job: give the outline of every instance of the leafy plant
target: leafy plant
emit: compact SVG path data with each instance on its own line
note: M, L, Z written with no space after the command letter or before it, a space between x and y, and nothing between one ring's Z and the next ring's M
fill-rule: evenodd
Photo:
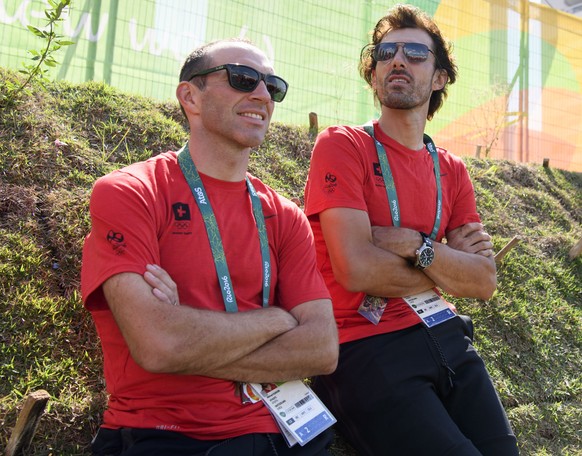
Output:
M47 23L44 29L40 29L32 25L28 25L28 30L35 35L45 41L45 45L39 50L29 50L33 63L24 63L24 68L19 72L27 75L27 79L18 86L14 86L8 85L7 95L3 95L2 98L14 100L16 96L26 88L33 79L38 79L41 83L49 81L46 75L50 68L56 67L58 63L53 55L62 47L74 44L72 41L64 40L62 35L57 34L55 30L58 22L62 21L62 16L66 8L69 7L71 0L47 0L50 7L44 11L47 19ZM43 65L47 67L43 69Z

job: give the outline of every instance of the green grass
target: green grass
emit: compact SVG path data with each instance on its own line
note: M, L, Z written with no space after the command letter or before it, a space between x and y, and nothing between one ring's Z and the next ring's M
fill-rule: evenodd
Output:
M106 399L101 369L101 351L89 314L82 307L78 290L82 242L89 229L88 198L94 180L113 169L170 149L178 150L187 138L184 121L176 103L162 103L122 93L100 83L74 84L58 82L44 88L35 85L10 103L5 99L0 105L0 449L5 447L26 393L45 388L52 396L46 413L41 420L29 455L89 455L88 444L98 426ZM475 185L479 210L498 251L517 234L523 238L505 257L498 269L498 289L490 301L452 299L461 312L471 315L476 325L476 346L487 363L517 435L522 455L582 455L582 256L570 261L567 253L582 235L582 174L508 162L467 158L466 162ZM313 140L305 127L274 124L263 145L252 152L251 171L286 196L301 199ZM334 456L350 456L356 454L339 437L334 444ZM8 81L16 82L20 76L0 68L0 92ZM56 139L67 145L54 145Z

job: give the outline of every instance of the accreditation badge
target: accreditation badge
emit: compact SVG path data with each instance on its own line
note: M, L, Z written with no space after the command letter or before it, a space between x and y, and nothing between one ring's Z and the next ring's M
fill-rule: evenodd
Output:
M427 291L404 297L402 297L421 319L427 327L433 327L456 316L456 313L450 304L448 303L433 290L427 290Z
M259 396L274 418L287 442L289 448L298 443L303 446L329 428L337 421L312 390L300 380L295 380L282 383L272 383L262 384L252 383L251 385L255 393Z

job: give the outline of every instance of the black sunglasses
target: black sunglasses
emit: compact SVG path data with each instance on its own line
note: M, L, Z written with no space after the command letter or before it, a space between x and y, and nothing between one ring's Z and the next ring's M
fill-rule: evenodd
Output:
M196 73L189 78L188 81L196 77L205 75L222 70L226 70L228 75L228 80L231 87L242 92L251 92L256 89L260 82L264 81L272 100L276 102L280 102L284 99L288 89L288 83L280 77L270 74L264 74L246 65L232 64L226 64L215 67Z
M420 63L427 60L429 53L435 54L427 45L420 43L390 42L381 42L375 46L372 52L372 58L376 61L389 61L394 58L398 51L399 47L402 47L403 52L408 62L413 63Z

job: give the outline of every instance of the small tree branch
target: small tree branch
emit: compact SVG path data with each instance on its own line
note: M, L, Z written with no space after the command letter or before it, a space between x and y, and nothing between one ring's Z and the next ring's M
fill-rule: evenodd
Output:
M11 434L6 450L6 456L20 456L30 446L40 419L44 411L50 396L48 392L44 390L39 390L29 394L26 398L23 407L18 416L16 424Z
M494 256L496 264L500 264L504 256L522 239L520 235L516 235Z

